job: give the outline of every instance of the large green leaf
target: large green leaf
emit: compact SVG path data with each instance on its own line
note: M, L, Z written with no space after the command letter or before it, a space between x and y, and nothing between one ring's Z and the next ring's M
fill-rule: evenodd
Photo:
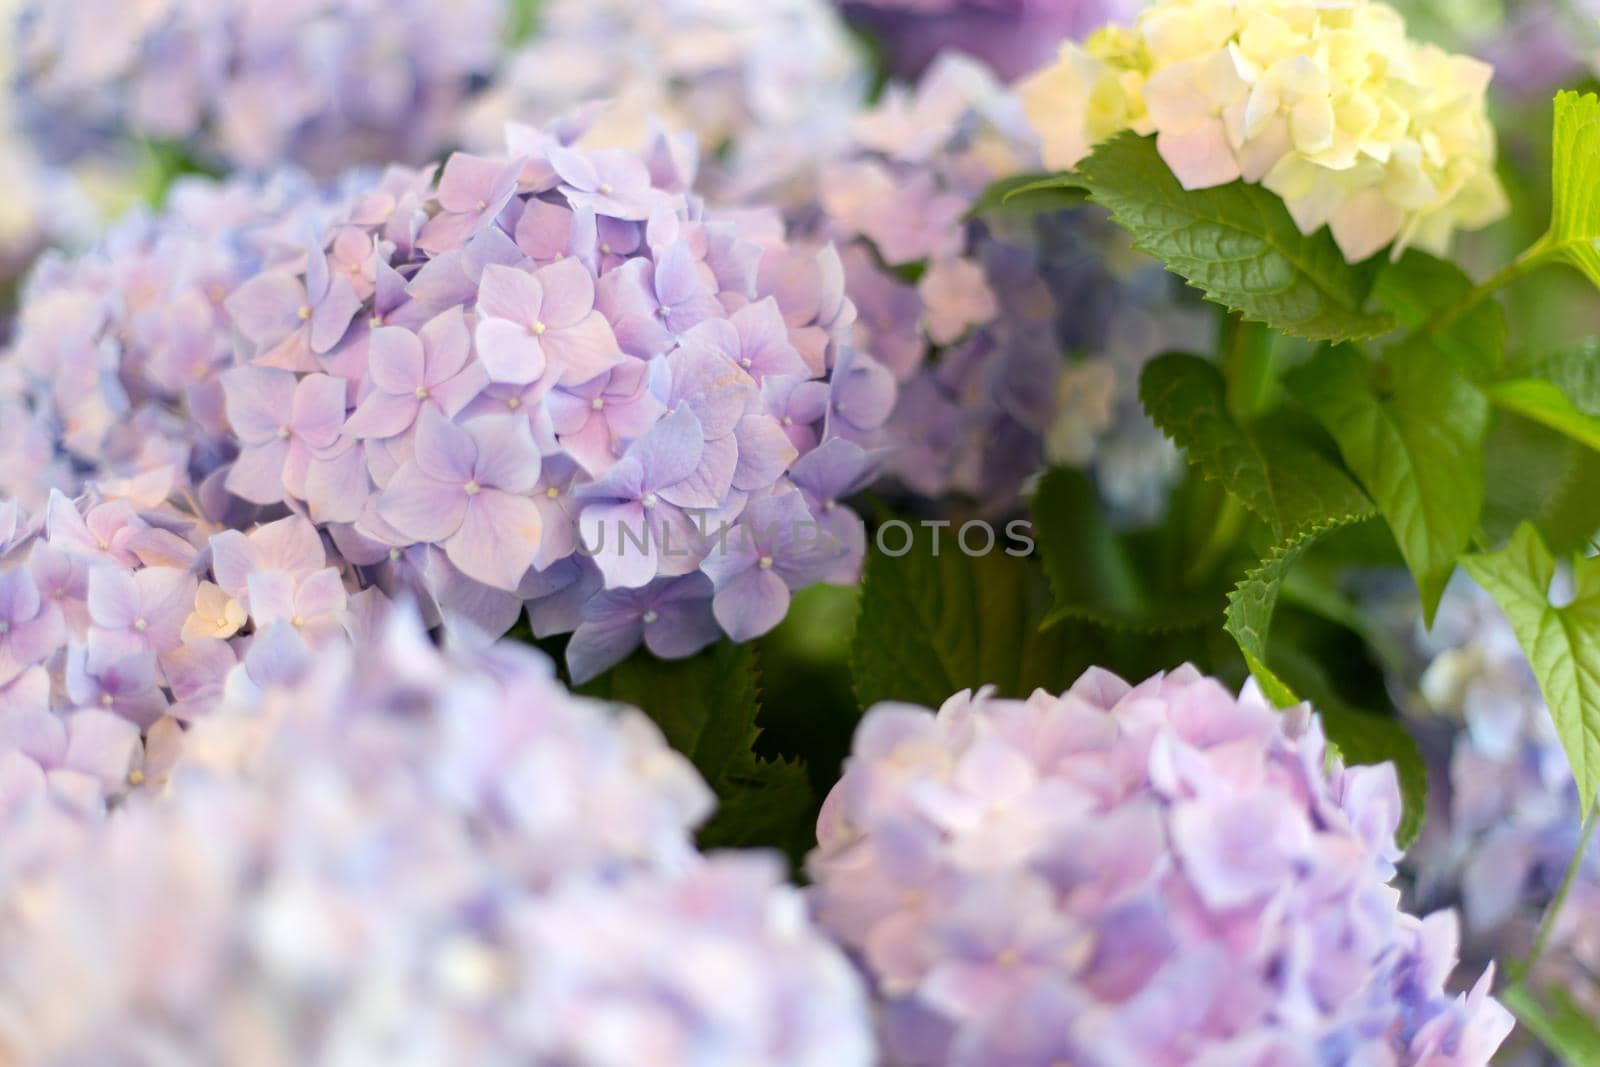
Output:
M804 766L796 761L762 759L752 751L760 731L755 722L760 709L757 662L752 646L722 642L691 658L667 662L641 652L581 688L587 695L640 707L657 723L673 747L689 757L719 797L719 808L700 835L705 847L774 846L796 854L808 839L813 808L811 791Z
M962 553L946 533L935 556L932 537L919 530L908 553L897 558L874 549L866 566L852 662L856 694L863 707L891 699L936 707L959 690L993 684L1003 696L1025 697L1039 686L1059 693L1093 662L1093 651L1076 642L1074 627L1063 626L1041 631L1050 595L1037 568L1000 550L974 558ZM889 544L899 547L899 532L889 535Z
M1600 1026L1579 1007L1565 989L1553 988L1538 994L1523 982L1514 982L1501 992L1500 999L1516 1016L1520 1022L1569 1067L1600 1067Z
M1542 254L1559 258L1580 270L1600 286L1600 97L1564 90L1555 97L1555 123L1553 153L1554 198L1551 229L1537 247Z
M1483 444L1489 423L1488 400L1450 358L1421 337L1389 351L1382 367L1375 367L1362 352L1347 346L1326 349L1289 376L1289 388L1333 435L1349 468L1355 473L1387 521L1421 591L1425 614L1430 624L1445 585L1478 526L1484 498Z
M1218 304L1296 336L1322 341L1381 335L1394 325L1390 315L1368 310L1368 301L1380 263L1375 260L1355 266L1347 263L1326 229L1309 236L1300 233L1280 198L1260 186L1239 182L1213 189L1185 191L1158 153L1153 140L1127 132L1099 145L1078 169L1092 199L1108 208L1140 248L1159 259Z
M1150 362L1140 379L1141 398L1148 414L1206 476L1220 484L1269 525L1278 541L1331 518L1371 514L1371 503L1335 460L1319 451L1314 441L1284 413L1242 425L1229 413L1224 379L1214 364L1193 355L1169 354Z
M1237 644L1249 668L1269 698L1281 707L1292 706L1301 698L1268 667L1268 637L1280 590L1288 572L1311 545L1328 531L1364 520L1368 514L1352 514L1334 517L1321 524L1304 528L1273 548L1259 566L1251 570L1229 594L1224 626Z
M1573 769L1574 776L1586 805L1600 790L1600 559L1577 557L1573 562L1574 597L1560 608L1551 603L1550 589L1558 563L1531 525L1523 525L1500 551L1470 556L1462 562L1470 574L1499 603L1533 669Z

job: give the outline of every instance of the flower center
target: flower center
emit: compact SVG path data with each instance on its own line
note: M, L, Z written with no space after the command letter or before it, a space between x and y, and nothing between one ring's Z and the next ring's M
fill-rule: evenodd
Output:
M781 423L785 426L793 426L794 422L793 418L789 416L784 416Z
M655 623L659 619L659 615L653 608L645 612L642 617L642 621L647 625Z
M748 357L744 357L739 361L742 368L746 369L750 369L754 362Z
M657 502L656 494L652 492L644 495L641 499L640 503L645 508L653 508Z
M115 701L113 695L109 693L101 693L99 700L100 705L108 708L113 706Z
M279 439L286 440L291 436L291 431L289 427L285 425L280 425L276 431L276 435Z
M591 409L596 412L604 410L605 405L605 401L603 397L595 397L591 402Z
M147 631L148 627L148 623L146 619L142 618L137 618L133 623L133 629L139 633L143 633Z
M774 564L774 560L772 556L768 555L763 555L758 560L758 565L761 570L770 570Z
M598 187L598 192L603 195L610 196L613 192L613 187L608 183L603 182Z
M469 496L474 496L481 492L482 487L476 479L467 481L463 487L465 493Z
M127 776L127 781L129 785L136 787L144 783L145 779L144 773L138 769L131 769Z
M302 305L297 312L298 318L302 321L307 321L312 317L313 309L308 305Z
M519 409L522 403L521 397L513 396L507 399L507 404L509 409L514 411Z
M543 335L547 330L547 326L540 320L535 320L529 327L530 332L537 336Z
M415 398L419 400L424 400L429 398L430 392L426 386L418 386L414 392Z
M558 498L560 494L558 489L553 486L546 489L546 495L548 498L553 500Z

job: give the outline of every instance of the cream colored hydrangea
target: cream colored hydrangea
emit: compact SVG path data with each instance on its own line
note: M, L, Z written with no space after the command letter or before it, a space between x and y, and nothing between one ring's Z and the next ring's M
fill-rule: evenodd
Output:
M1124 129L1155 135L1162 156L1186 189L1205 188L1242 180L1262 184L1283 198L1301 231L1310 234L1327 224L1347 259L1359 262L1392 243L1396 256L1412 244L1443 254L1455 230L1481 227L1504 215L1508 203L1494 171L1495 141L1484 103L1492 68L1480 61L1409 40L1402 17L1387 4L1358 0L1159 0L1142 13L1134 27L1109 27L1082 44L1066 44L1057 63L1026 79L1019 89L1030 117L1044 140L1046 164L1063 169L1075 167L1097 143Z

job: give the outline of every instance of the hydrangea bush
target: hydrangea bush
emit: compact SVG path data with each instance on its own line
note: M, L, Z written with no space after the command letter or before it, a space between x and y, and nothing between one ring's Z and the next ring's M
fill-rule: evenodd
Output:
M132 5L113 0L22 0L14 46L20 109L55 159L93 151L108 138L133 137L178 143L207 159L231 166L262 168L290 161L329 175L355 163L422 162L446 146L463 100L492 68L511 13L507 0L453 0L448 5L421 0L293 0L271 4L241 0L160 0Z
M135 786L110 815L88 803L75 819L46 797L63 789L60 771L40 790L43 730L6 732L4 824L0 1046L16 1063L213 1062L241 1057L270 1064L323 1064L399 1056L404 1063L485 1063L870 1064L866 1003L845 959L809 926L796 891L782 885L778 864L757 858L699 856L686 833L713 802L704 784L641 714L571 697L538 654L504 648L436 653L414 620L396 616L357 657L331 654L283 674L265 688L233 686L183 738L158 794L148 771L120 771ZM69 765L95 751L108 771L114 757L92 709L67 717Z
M1523 96L1504 122L1485 59L1499 43L1366 0L1156 0L1135 12L1084 4L844 5L868 38L857 48L823 2L630 4L22 3L14 113L42 159L139 144L146 163L121 191L152 202L32 269L0 341L0 1063L422 1064L1320 1067L1588 1063L1600 1041L1590 916L1600 738L1600 393L1597 388L1600 97L1559 92L1547 143ZM968 56L915 53L951 25Z

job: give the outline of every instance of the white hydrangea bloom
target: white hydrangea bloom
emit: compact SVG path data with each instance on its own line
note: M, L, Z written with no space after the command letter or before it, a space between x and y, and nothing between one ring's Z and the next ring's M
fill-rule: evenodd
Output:
M1492 68L1480 61L1409 40L1403 18L1386 4L1364 0L1158 0L1131 27L1109 27L1085 42L1064 44L1059 60L1022 83L1024 103L1045 144L1048 165L1074 168L1097 143L1124 129L1155 135L1160 152L1186 189L1206 188L1241 180L1262 184L1283 198L1302 233L1328 226L1347 259L1360 262L1392 243L1396 256L1412 244L1443 254L1455 230L1483 227L1506 213L1507 200L1494 171L1496 147L1484 102Z

